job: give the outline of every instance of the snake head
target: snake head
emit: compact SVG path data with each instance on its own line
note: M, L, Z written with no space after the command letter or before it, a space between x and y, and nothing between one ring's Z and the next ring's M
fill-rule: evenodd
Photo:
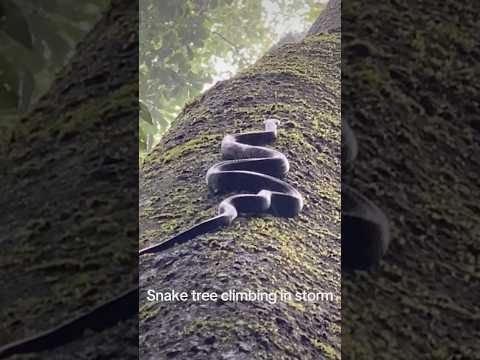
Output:
M268 131L274 132L276 133L278 125L280 124L280 121L277 119L273 118L269 118L264 121L265 126L265 130Z
M275 118L269 118L265 120L264 119L264 123L265 125L269 124L273 124L277 126L280 125L280 120L279 120Z

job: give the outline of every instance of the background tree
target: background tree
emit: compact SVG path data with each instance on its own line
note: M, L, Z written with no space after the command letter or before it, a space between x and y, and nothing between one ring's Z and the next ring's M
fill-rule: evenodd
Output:
M63 67L47 93L39 98L32 110L16 122L14 132L0 143L0 170L2 182L0 227L1 235L0 281L2 285L0 300L0 345L37 333L83 313L137 283L138 217L138 137L138 4L132 1L112 0L111 6L80 44L67 66ZM80 358L138 358L138 325L136 317L128 321L100 334L87 333L85 338L45 354L41 358L66 359L74 355Z
M71 0L63 1L51 1L3 0L0 5L0 140L8 138L11 129L18 125L18 120L30 107L49 87L59 69L66 64L77 43L99 18L108 5L109 0L89 0L80 2Z
M297 1L283 0L246 1L240 0L220 1L214 0L162 1L141 0L140 5L140 98L146 110L150 112L151 122L146 118L140 117L140 152L150 151L161 136L186 103L196 97L207 87L212 85L214 81L231 76L228 72L234 72L251 64L277 40L279 35L270 29L272 23L283 21L293 14L303 17L306 23L313 21L318 14L321 4L317 4L312 0Z
M208 358L238 359L263 358L339 358L340 350L340 65L340 34L313 34L301 42L283 45L231 79L219 83L186 106L156 147L146 158L141 179L141 248L150 245L213 215L222 197L209 194L204 182L205 173L210 166L220 160L219 145L224 134L261 129L265 118L276 117L281 121L280 135L274 147L284 152L292 163L287 180L305 196L305 208L299 217L286 220L271 217L240 219L230 227L212 234L202 236L160 255L146 256L141 259L141 283L140 334L141 356L146 358L158 356L199 359ZM335 302L304 303L295 301L270 304L266 302L176 303L150 303L146 301L146 289L221 292L232 289L272 292L282 290L294 293L298 291L332 291L335 295Z

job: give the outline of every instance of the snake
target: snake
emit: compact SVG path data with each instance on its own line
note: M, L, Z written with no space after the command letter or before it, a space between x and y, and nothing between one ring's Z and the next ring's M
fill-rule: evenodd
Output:
M140 256L162 252L202 235L230 225L238 216L259 216L269 214L276 217L288 218L297 216L303 208L303 197L297 189L283 180L289 170L289 161L282 152L266 147L277 139L279 120L269 118L264 121L264 131L256 131L224 136L221 145L222 161L211 166L206 173L206 182L208 187L214 194L239 193L229 196L220 202L216 216L199 223L163 241L138 251ZM52 328L29 337L6 345L0 348L0 359L16 354L40 352L55 348L70 342L81 336L86 329L101 331L138 314L139 294L139 286L135 286L116 297L96 307L92 310Z
M391 239L389 223L385 214L374 202L354 188L346 183L342 182L341 217L341 266L343 271L350 272L356 270L372 270L378 268L380 261L387 251ZM348 122L342 118L342 173L350 171L353 167L358 153L358 142L355 135Z

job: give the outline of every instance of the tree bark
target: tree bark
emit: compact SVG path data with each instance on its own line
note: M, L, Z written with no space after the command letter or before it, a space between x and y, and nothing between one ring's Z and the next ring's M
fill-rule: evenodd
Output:
M309 30L307 34L308 35L331 32L341 32L341 0L330 0L327 4L324 10L320 16L316 20Z
M15 133L0 148L2 191L0 195L0 220L2 253L0 279L2 285L0 345L35 334L86 312L115 294L119 294L136 282L137 254L138 178L135 173L138 168L138 141L137 137L138 113L138 6L135 2L114 0L109 11L77 48L76 54L70 63L58 76L50 91L41 99L32 112L15 127ZM45 358L68 359L73 352L80 357L94 354L112 358L127 358L129 351L124 344L129 344L134 351L130 357L137 357L137 344L132 342L137 333L136 318L96 336L88 335L83 339L48 354ZM122 348L118 347L118 339L124 342ZM89 346L85 340L93 340L94 344Z
M151 245L214 215L218 204L225 196L210 195L204 180L207 169L220 160L220 143L224 135L263 129L263 120L273 116L281 121L278 140L271 146L285 153L292 166L286 181L296 187L304 196L305 208L297 218L285 219L269 217L237 219L230 227L198 237L164 253L141 257L140 328L141 359L171 358L212 359L310 359L339 358L340 350L340 41L340 34L313 34L297 44L288 44L268 54L250 68L230 80L218 83L202 96L186 106L159 145L146 159L141 180L140 212L141 216L141 248ZM153 303L146 300L148 288L162 293L171 290L190 292L194 291L222 293L233 289L241 291L333 292L336 301L310 302L289 301L272 304L265 302L193 302Z
M359 155L350 178L352 185L377 203L388 215L393 236L390 247L379 271L370 274L360 273L344 276L342 280L342 347L346 358L353 359L471 359L478 357L480 330L478 325L479 247L478 235L480 231L478 219L480 191L478 176L480 145L478 67L474 67L480 57L478 23L472 15L480 12L480 2L456 2L440 3L430 0L418 2L376 1L352 1L344 2L342 13L342 109L358 139Z

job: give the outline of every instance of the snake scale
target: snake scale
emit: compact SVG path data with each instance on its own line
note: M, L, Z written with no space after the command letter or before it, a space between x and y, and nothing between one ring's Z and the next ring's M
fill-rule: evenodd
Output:
M285 155L278 151L262 146L273 143L277 136L278 120L268 118L265 122L265 131L250 132L234 135L226 135L222 141L221 150L224 160L214 165L207 171L206 180L209 188L216 193L242 192L225 198L218 206L218 215L200 223L164 241L139 251L139 256L165 251L176 245L184 243L198 236L231 224L238 216L270 214L279 217L294 217L303 209L303 196L292 186L282 180L289 170L289 163ZM376 266L388 247L390 237L387 219L381 210L370 200L351 187L342 183L342 229L341 234L342 270L369 269ZM136 286L117 297L97 307L85 314L70 320L58 326L30 337L4 346L0 348L0 359L16 354L45 351L65 344L81 336L86 329L101 331L115 324L138 314L139 294L139 287ZM358 152L357 139L347 122L342 120L342 165L347 169L353 164Z
M223 200L218 207L218 215L194 226L162 242L139 251L139 256L161 252L188 241L198 236L231 224L238 216L270 214L277 217L295 217L303 208L303 197L295 188L282 180L289 170L289 162L283 153L263 146L274 142L277 136L278 119L266 119L264 131L250 132L234 135L226 135L222 141L221 150L224 160L214 165L207 171L206 180L209 188L215 193L241 192L241 194L232 195ZM120 321L138 315L139 287L136 286L117 297L95 308L89 312L72 319L58 326L30 337L4 346L0 348L0 359L19 353L30 353L43 351L63 345L81 336L86 329L98 331L105 329Z

